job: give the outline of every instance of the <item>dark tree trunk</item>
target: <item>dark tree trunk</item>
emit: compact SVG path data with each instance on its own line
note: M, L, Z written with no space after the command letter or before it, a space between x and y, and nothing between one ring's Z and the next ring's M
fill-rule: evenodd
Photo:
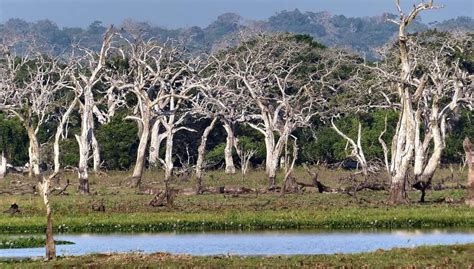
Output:
M79 189L78 187L79 193L84 194L88 194L90 193L89 182L87 178L80 178L79 181Z
M55 244L53 236L53 226L52 221L51 210L48 210L47 214L47 218L46 237L46 260L51 260L56 258L56 253Z

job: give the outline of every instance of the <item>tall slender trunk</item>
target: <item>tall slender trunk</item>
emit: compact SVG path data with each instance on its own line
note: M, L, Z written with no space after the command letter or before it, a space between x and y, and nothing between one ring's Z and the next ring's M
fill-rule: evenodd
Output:
M137 152L137 155L132 177L133 178L131 186L134 187L138 187L141 183L142 176L145 164L145 155L148 143L150 131L150 123L151 111L145 107L143 109L141 122L140 124L142 125L139 144Z
M61 165L60 164L60 145L59 145L63 131L63 126L60 127L59 124L56 131L54 142L53 144L54 166L54 173L59 173Z
M88 176L88 160L90 152L91 140L93 134L93 130L91 124L90 126L91 121L93 105L93 97L92 92L90 88L86 88L84 94L84 103L82 107L81 124L81 131L80 136L76 135L76 140L78 141L79 149L79 162L78 166L79 186L79 192L85 194L89 194L90 190Z
M466 202L470 207L474 207L474 149L471 142L470 142L469 138L466 137L463 143L464 148L466 157L466 161L468 165L468 169L467 186L468 192Z
M206 127L201 138L201 142L198 148L198 156L196 164L196 171L195 169L196 177L196 192L197 194L201 193L202 187L202 167L204 163L205 152L207 143L208 137L210 133L214 127L217 121L217 118L214 118L210 124L210 125Z
M7 161L5 157L3 150L0 156L0 180L5 178L4 177L6 176L7 168Z
M29 139L29 176L32 177L36 177L40 175L39 162L40 164L40 150L39 145L35 131L32 127L27 127L27 131Z
M224 152L225 162L225 173L228 174L235 174L236 171L232 155L233 150L235 142L235 138L233 129L230 123L226 121L223 121L223 126L226 131L227 135L226 140L226 144Z
M170 130L167 130L167 134L165 158L165 181L167 185L172 176L174 165L172 156L173 150L173 142L174 134L172 129L168 129Z
M49 196L49 189L51 178L43 178L41 184L41 192L46 210L47 225L46 228L46 246L45 244L46 257L45 255L46 260L51 260L56 258L56 253L55 244L53 236L52 210L50 205Z
M95 131L94 133L95 127L94 119L93 117L93 113L90 113L89 122L90 120L89 125L91 130L90 135L90 143L92 148L93 164L93 171L97 173L100 169L101 160L100 157L100 151L99 144L95 136Z
M55 137L53 145L54 163L54 172L55 174L59 173L60 169L60 146L59 144L64 132L64 128L70 115L74 109L77 103L77 98L73 100L73 101L68 108L65 113L61 116L61 120L59 122L56 130Z
M154 166L158 165L159 161L159 157L160 149L162 141L166 138L166 134L164 133L160 134L160 124L161 124L160 120L156 120L154 124L153 125L152 130L150 136L149 156L149 160L150 166Z

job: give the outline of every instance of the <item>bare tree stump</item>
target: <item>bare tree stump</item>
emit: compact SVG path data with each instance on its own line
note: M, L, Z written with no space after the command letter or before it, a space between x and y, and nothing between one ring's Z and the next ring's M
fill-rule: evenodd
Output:
M13 203L8 210L4 211L4 213L9 213L13 215L13 214L20 213L19 206L15 203Z

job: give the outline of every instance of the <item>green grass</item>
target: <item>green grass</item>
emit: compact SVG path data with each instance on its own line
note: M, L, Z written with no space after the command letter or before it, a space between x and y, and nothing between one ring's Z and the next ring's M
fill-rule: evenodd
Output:
M465 206L462 200L465 195L465 190L430 191L427 195L427 204L417 204L419 193L409 192L411 205L390 206L385 203L389 193L381 191L366 191L358 193L356 197L338 193L320 194L308 188L304 194L290 194L282 197L278 194L251 194L234 197L227 195L178 195L173 208L154 208L147 205L153 196L145 195L137 195L134 190L126 187L124 183L129 173L114 172L105 175L91 177L92 196L77 195L75 174L62 175L63 179L70 178L72 185L68 190L69 196L52 196L53 222L56 231L65 232L140 232L212 230L302 229L307 228L352 229L365 228L423 228L446 227L474 227L474 210ZM0 195L0 208L7 209L11 203L17 203L20 207L21 213L13 215L0 212L0 234L43 233L45 228L44 206L39 196L33 195ZM265 186L266 180L263 171L253 171L243 183L239 175L230 176L218 171L208 174L204 181L207 186L247 186L260 188ZM330 170L321 170L320 175L325 184L335 187L342 183L337 178L348 176L348 171ZM156 188L162 187L161 174L148 171L145 176L144 185ZM173 188L188 188L195 183L190 179L176 179L173 183ZM310 181L300 167L295 174L299 181ZM92 208L92 204L103 203L107 212L95 212ZM13 186L18 178L10 177L2 183L6 187ZM446 171L442 169L436 180L447 176ZM452 203L439 202L447 198ZM27 182L27 178L21 178L22 183Z
M287 256L251 257L229 256L196 257L184 255L175 256L161 253L148 255L136 254L120 254L108 255L102 254L77 257L61 257L54 261L46 262L38 260L14 261L0 261L0 267L5 268L111 268L238 268L332 268L336 267L349 268L358 268L366 266L373 268L469 268L474 265L474 244L467 245L424 247L401 249L395 249L388 251L379 250L371 253L299 256Z
M17 237L0 237L0 249L4 249L27 248L31 248L44 247L46 243L46 239L44 237L30 236L26 237L21 236ZM56 245L63 245L74 244L73 242L65 241L55 240Z

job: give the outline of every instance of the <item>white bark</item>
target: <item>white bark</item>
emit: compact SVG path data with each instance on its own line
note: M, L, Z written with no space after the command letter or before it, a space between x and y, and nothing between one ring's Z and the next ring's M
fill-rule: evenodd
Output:
M68 73L70 66L65 67L61 61L62 58L47 54L34 48L27 48L26 52L20 55L11 50L7 47L0 45L0 52L4 64L0 78L0 84L3 88L0 92L0 109L15 116L20 120L28 135L29 141L29 175L37 177L40 175L40 147L37 136L39 130L44 123L48 120L55 108L60 106L57 93L61 90L69 88ZM16 78L19 72L24 72L24 78L22 83L18 83Z
M32 128L27 128L27 131L29 139L29 150L28 148L29 156L29 173L30 177L35 176L33 177L38 177L40 174L39 163L40 165L40 149L36 133Z
M6 160L3 150L2 153L0 156L0 180L5 178L7 171L7 158Z
M232 154L235 143L235 138L233 130L231 126L227 121L223 121L223 126L227 134L226 141L226 145L224 150L225 164L225 173L228 174L235 174L235 167Z
M142 130L140 136L139 145L137 151L137 155L132 177L134 178L133 186L136 187L141 184L140 183L145 165L145 155L148 144L150 131L150 125L151 111L145 106L142 111L141 120L137 123L142 126L140 129Z
M88 178L88 161L92 146L93 166L94 170L98 171L100 164L100 156L98 144L94 134L94 109L96 106L96 102L94 99L93 89L96 84L103 80L106 58L108 57L111 46L112 38L115 36L112 26L104 35L103 43L98 53L94 51L82 48L78 49L84 53L79 59L74 59L72 64L76 68L70 74L74 84L77 98L83 102L80 103L81 121L81 130L80 135L75 135L79 146L79 161L78 166L79 188L79 192L86 194L90 193ZM90 73L83 73L84 65L89 69Z
M173 142L174 134L172 130L171 131L167 131L166 140L166 147L164 163L165 173L165 182L169 182L173 174L174 162L172 155L173 153L173 148L174 140Z
M149 150L149 162L150 166L155 166L158 164L159 158L159 154L161 143L164 138L164 134L160 134L160 124L161 124L159 120L156 120L153 125L151 133L150 145Z
M352 151L350 156L356 158L362 170L362 172L364 176L368 176L368 167L367 163L362 146L361 142L362 136L362 126L360 122L359 121L358 128L358 132L357 143L341 131L338 128L335 124L332 118L331 120L332 128L343 138L351 145L352 149Z
M75 98L69 106L68 108L60 118L56 131L53 145L54 165L54 172L55 174L59 173L61 165L60 164L60 141L61 139L64 135L64 131L65 125L66 125L70 115L74 109L77 103L77 99Z
M196 192L199 193L201 192L202 186L203 166L204 162L207 143L208 137L213 129L218 119L214 118L210 124L210 125L206 127L201 138L201 142L198 148L198 157L197 159L195 172L196 176Z

